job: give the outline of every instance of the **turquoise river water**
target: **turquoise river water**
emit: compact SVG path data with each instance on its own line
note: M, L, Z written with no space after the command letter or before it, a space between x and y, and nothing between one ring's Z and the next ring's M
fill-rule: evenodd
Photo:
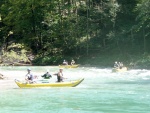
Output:
M130 70L126 72L118 73L112 73L110 68L103 69L94 67L81 67L73 69L64 69L64 76L68 78L67 80L72 80L80 78L84 78L84 80L81 84L76 87L56 88L45 88L23 89L20 88L15 84L14 79L24 79L26 72L27 67L23 67L1 67L0 72L8 77L4 80L0 80L0 113L150 113L150 70ZM39 76L43 74L48 68L51 74L58 72L58 67L50 66L32 66L31 69L33 74ZM56 78L54 75L51 80L56 82Z

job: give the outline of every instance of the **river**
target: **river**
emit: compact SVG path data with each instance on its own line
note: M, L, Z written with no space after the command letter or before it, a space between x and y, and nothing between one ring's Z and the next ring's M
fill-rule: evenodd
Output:
M39 76L43 74L48 69L52 75L58 71L58 66L33 66L29 67L23 66L18 67L1 67L0 72L8 77L8 78L4 80L0 80L0 113L149 113L150 109L150 70L143 70L139 69L133 70L128 70L127 72L117 73L112 73L110 68L106 68L86 67L82 67L71 69L63 69L64 76L68 78L68 80L72 80L80 78L85 78L83 82L76 87L66 88L46 88L24 89L19 88L15 83L13 79L24 79L26 73L27 68L31 68L33 74ZM56 76L52 76L52 81L56 81Z

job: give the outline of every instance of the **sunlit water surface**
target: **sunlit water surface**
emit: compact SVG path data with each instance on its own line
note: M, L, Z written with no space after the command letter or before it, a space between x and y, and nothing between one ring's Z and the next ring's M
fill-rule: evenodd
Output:
M0 113L150 113L150 70L130 70L126 72L120 73L112 73L110 68L103 69L91 67L81 67L74 69L64 69L64 76L68 78L67 80L72 80L80 78L85 78L81 84L76 87L66 88L46 88L24 89L19 88L15 83L13 79L24 79L26 72L27 67L1 67L0 72L8 77L6 80L0 80ZM39 76L43 74L48 68L51 74L58 72L58 67L46 66L36 66L31 67L31 69L33 74ZM54 75L51 80L56 82L56 78Z

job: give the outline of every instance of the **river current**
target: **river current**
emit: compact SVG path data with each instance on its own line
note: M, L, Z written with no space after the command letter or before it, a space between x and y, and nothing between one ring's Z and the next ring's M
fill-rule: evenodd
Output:
M129 70L125 72L116 73L112 73L112 71L110 68L106 68L86 67L82 67L71 69L63 69L64 76L68 78L67 80L72 80L80 78L84 78L84 81L80 84L78 86L69 88L70 87L62 88L44 88L22 89L15 84L14 79L24 79L26 73L27 68L31 68L33 74L40 76L45 73L47 69L53 74L57 72L59 68L56 66L32 66L30 67L21 66L17 67L1 67L0 72L8 77L4 80L0 80L0 113L150 113L150 70L144 70L138 69L134 70ZM56 78L54 75L51 80L56 82Z

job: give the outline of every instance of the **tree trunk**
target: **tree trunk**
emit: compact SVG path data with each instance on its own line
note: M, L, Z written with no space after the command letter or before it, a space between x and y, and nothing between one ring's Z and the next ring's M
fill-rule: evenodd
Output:
M143 47L144 50L144 54L146 51L146 42L145 31L143 27L143 43L144 49Z

